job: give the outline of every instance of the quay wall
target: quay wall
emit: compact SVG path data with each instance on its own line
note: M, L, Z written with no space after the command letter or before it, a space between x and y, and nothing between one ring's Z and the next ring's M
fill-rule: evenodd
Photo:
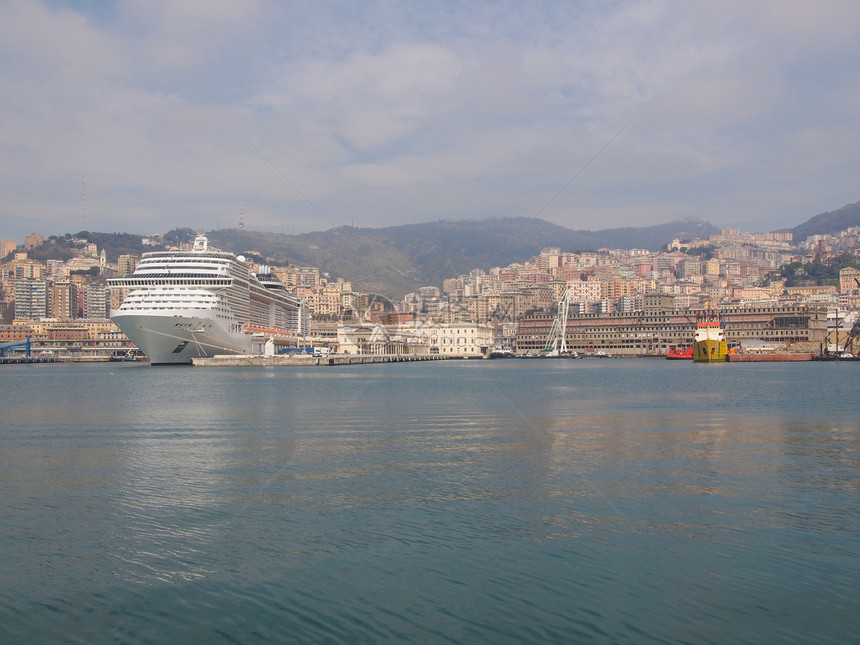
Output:
M813 354L809 353L738 353L736 354L729 354L728 358L729 362L786 362L809 361L813 361Z
M43 363L54 363L60 361L55 357L0 357L0 364L20 364Z
M402 355L392 354L370 355L335 354L324 357L315 357L307 355L277 355L273 356L251 355L226 355L192 359L192 365L200 367L259 366L321 366L363 364L462 359L474 358L483 360L483 356L446 356L435 354L418 354Z

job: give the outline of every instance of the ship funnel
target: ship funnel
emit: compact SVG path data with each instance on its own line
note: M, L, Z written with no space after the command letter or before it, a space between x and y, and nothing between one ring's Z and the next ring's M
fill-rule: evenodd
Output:
M208 239L203 235L197 235L194 241L193 250L196 251L206 251L208 247Z

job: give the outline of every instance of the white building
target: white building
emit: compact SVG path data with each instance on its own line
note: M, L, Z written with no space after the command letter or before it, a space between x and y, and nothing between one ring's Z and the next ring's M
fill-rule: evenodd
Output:
M448 356L488 356L494 346L494 328L490 325L475 323L453 323L433 325L424 327L429 337L430 352Z
M338 344L340 353L359 354L436 354L453 357L487 357L494 347L494 328L490 325L474 323L426 324L416 321L408 324L370 327L359 327L341 326L338 330Z

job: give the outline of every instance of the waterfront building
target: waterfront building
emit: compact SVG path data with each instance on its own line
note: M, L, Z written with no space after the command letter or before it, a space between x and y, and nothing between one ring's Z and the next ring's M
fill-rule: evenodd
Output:
M475 323L452 323L450 324L440 324L427 326L423 328L429 336L430 353L437 353L447 356L487 356L494 346L494 329L492 325Z
M615 356L657 356L667 354L672 347L689 347L693 341L697 318L703 311L676 311L671 308L651 309L628 313L571 315L567 320L566 341L568 349L581 353L600 351ZM728 307L721 312L728 346L741 344L745 341L763 341L787 344L802 342L818 344L824 341L826 330L826 307L811 305L790 304L771 306ZM540 314L521 318L516 340L517 353L537 353L544 347L555 317L549 314ZM661 294L647 294L653 301Z
M48 336L48 341L54 344L79 344L89 339L89 332L84 326L71 323L62 324L58 323L47 328Z
M360 327L342 326L338 328L337 343L339 353L350 354L381 355L396 355L425 354L429 353L429 337L424 329L395 326L387 326L377 325L372 327Z
M0 344L17 341L24 340L28 337L33 335L34 331L31 327L19 324L11 325L0 324Z
M337 338L339 352L351 354L437 354L450 357L461 357L466 358L488 356L494 345L494 329L492 325L473 323L436 323L426 324L416 320L410 324L363 326L340 325Z
M66 354L70 352L82 352L95 356L104 355L113 349L132 346L128 338L108 319L64 321L48 318L37 320L15 320L12 325L0 326L0 344L5 340L18 340L30 337L33 347L43 351L54 351Z
M328 321L312 320L304 337L301 341L313 345L322 343L327 345L336 342L339 327L344 323L334 321ZM296 339L300 338L297 335Z

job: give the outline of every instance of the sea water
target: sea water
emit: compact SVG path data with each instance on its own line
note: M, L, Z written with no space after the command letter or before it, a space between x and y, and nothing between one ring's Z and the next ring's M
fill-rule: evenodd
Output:
M860 413L858 365L841 363L695 365L689 362L609 359L462 361L308 368L160 368L137 363L0 366L0 639L4 643L64 642L519 643L633 642L638 643L842 643L860 640Z

